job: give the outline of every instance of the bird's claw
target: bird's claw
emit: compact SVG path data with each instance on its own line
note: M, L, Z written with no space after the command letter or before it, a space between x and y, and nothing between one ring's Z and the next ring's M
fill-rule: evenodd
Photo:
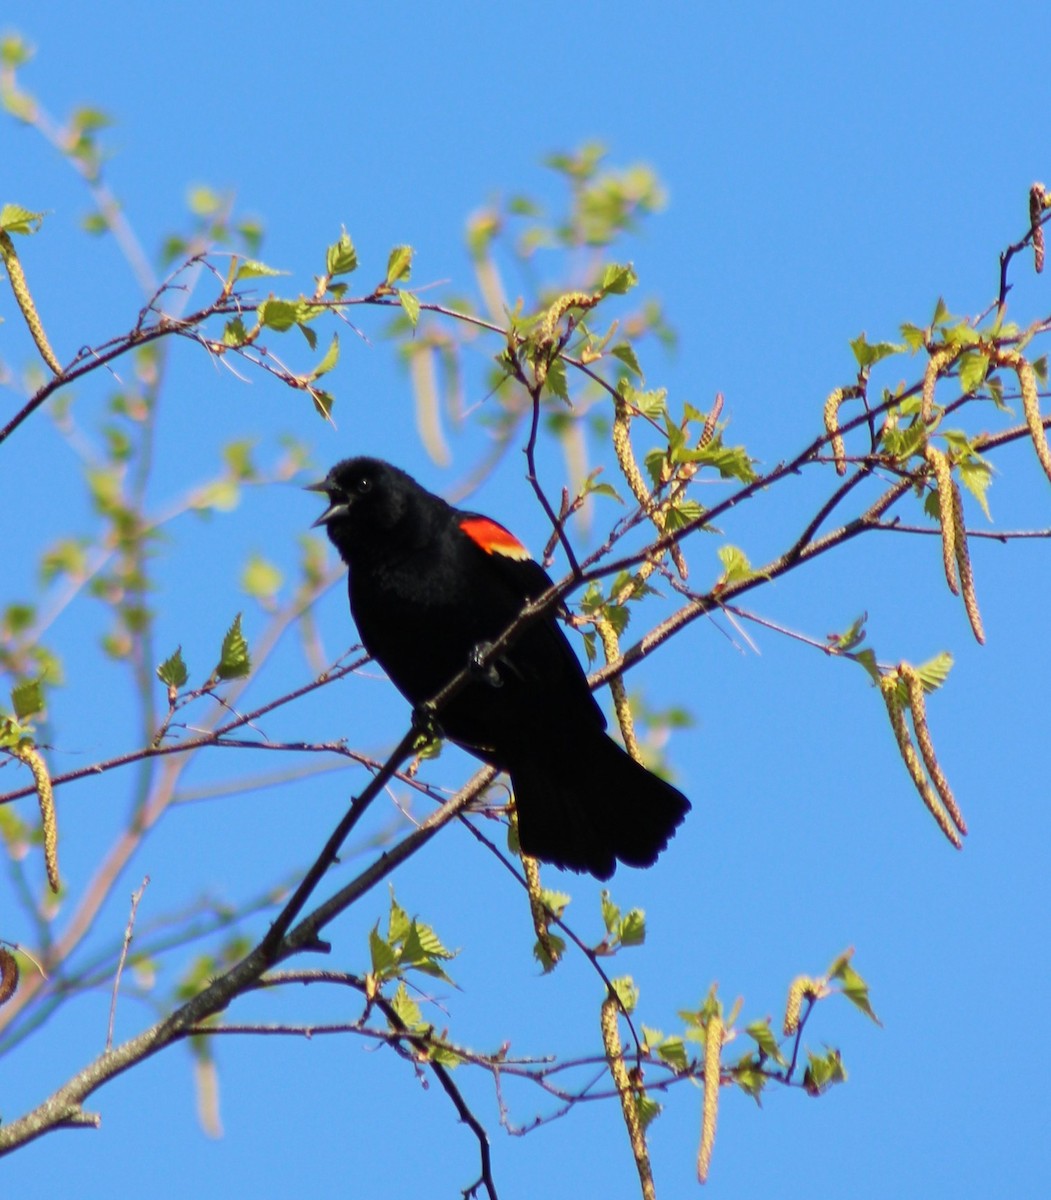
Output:
M470 653L468 665L471 672L475 677L492 687L501 687L503 680L494 662L485 662L486 657L492 650L492 642L480 642L473 647Z
M412 712L412 726L419 738L426 742L439 741L444 736L437 718L434 704L428 701L415 707Z

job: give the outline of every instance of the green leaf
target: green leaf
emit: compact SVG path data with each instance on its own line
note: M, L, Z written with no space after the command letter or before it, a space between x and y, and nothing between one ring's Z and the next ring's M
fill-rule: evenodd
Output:
M599 282L599 290L605 294L625 294L637 285L638 279L632 264L608 264L604 269Z
M765 1058L771 1059L784 1066L786 1061L783 1056L776 1038L772 1031L769 1018L763 1021L757 1021L746 1026L745 1033L756 1041L760 1054Z
M389 978L397 975L397 958L391 946L378 934L378 922L369 933L369 945L372 973L381 979Z
M608 890L602 889L600 897L603 921L608 934L614 934L620 920L620 909L612 900Z
M649 1125L662 1111L662 1105L640 1089L634 1096L636 1112L642 1129L645 1130Z
M161 250L162 263L169 264L178 258L185 256L188 251L188 245L185 239L176 235L171 235L164 240Z
M421 1024L420 1031L426 1035L430 1035L431 1040L422 1049L426 1055L427 1061L453 1069L462 1065L467 1061L462 1053L446 1043L436 1040L442 1035L435 1033L433 1023L428 1022Z
M187 198L187 204L190 210L194 215L204 218L215 216L222 208L225 202L223 196L211 188L205 185L199 185L190 189Z
M856 653L855 659L866 671L874 683L878 685L881 675L874 650L867 648Z
M234 282L249 278L288 275L289 271L273 268L261 262L246 258L239 266L234 277Z
M241 317L235 317L225 323L222 340L224 344L235 348L243 346L248 341L248 334Z
M585 482L582 490L584 495L599 495L611 498L622 504L624 503L623 499L612 484L598 481L593 473Z
M241 614L238 614L223 639L220 660L216 668L216 676L222 680L227 680L245 677L250 673L251 667L248 645L241 631Z
M448 1067L454 1068L463 1064L465 1060L463 1056L449 1046L432 1044L427 1047L427 1053L428 1061Z
M257 318L262 325L280 332L285 332L299 323L299 305L293 302L274 298L270 298L259 305L257 309Z
M922 447L926 438L926 429L921 422L915 420L903 428L888 423L884 427L881 443L883 450L890 456L899 462L905 462ZM901 413L906 414L906 403L898 407Z
M17 33L9 32L0 37L0 63L5 67L16 69L31 60L34 54L34 48Z
M239 480L250 480L256 478L256 471L251 459L251 453L255 444L252 438L244 438L229 442L222 448L223 457L230 469L232 475Z
M983 384L989 368L989 360L987 355L973 352L966 352L960 357L958 365L958 376L961 389L965 394L974 393Z
M9 88L0 89L0 105L17 119L25 123L31 123L36 119L37 107L33 97L10 86Z
M410 955L410 945L414 954L418 946L420 954L426 957L447 960L455 957L456 952L448 950L431 927L415 918L410 925L410 929L405 941L404 955Z
M662 448L653 448L644 454L644 465L651 481L651 485L655 487L659 485L663 477L665 465L669 460L669 456L666 450Z
M412 292L404 290L399 290L398 295L399 303L406 314L413 328L417 326L421 307L420 302L416 294Z
M103 110L88 105L75 109L70 118L70 123L78 132L90 134L97 132L114 124L113 118Z
M958 323L944 330L943 336L944 344L949 346L964 345L973 345L981 340L981 335L966 321L959 321Z
M547 937L549 944L554 956L550 955L545 947L537 940L533 947L533 954L545 974L551 971L564 956L566 945L565 939L549 930Z
M704 513L704 509L700 503L694 500L680 500L665 511L665 532L670 533L675 531L701 519Z
M582 639L584 643L584 648L588 665L593 664L597 656L597 640L594 631L582 631Z
M558 917L562 916L571 900L570 894L542 888L540 894L545 906Z
M846 631L840 634L828 635L827 639L832 649L845 652L852 651L861 645L866 636L865 625L867 621L867 612L861 614Z
M408 245L398 245L391 250L388 260L386 276L386 283L392 286L403 280L409 279L414 252L412 247Z
M854 969L848 961L841 966L834 977L839 980L843 994L862 1012L878 1025L883 1026L870 1004L868 985L864 980Z
M997 374L992 374L987 378L986 385L986 389L990 398L998 409L1005 412L1011 412L1009 406L1005 404L1003 393L1003 384L1001 379Z
M22 603L13 603L6 608L3 613L2 623L11 634L16 636L22 633L30 627L36 618L36 609L33 605Z
M962 459L957 463L960 480L968 490L978 501L987 520L992 521L986 493L992 481L993 470L990 464L977 456Z
M677 1036L671 1036L662 1040L653 1048L659 1058L678 1070L685 1071L689 1065L689 1060L683 1039Z
M820 1057L808 1052L809 1064L804 1075L803 1086L809 1095L818 1096L832 1086L846 1081L847 1075L838 1050L832 1048L826 1055Z
M47 549L41 557L40 564L40 574L43 582L49 583L61 575L67 575L75 579L83 579L87 571L87 557L84 546L81 542L71 538L66 538L59 541Z
M749 560L742 550L729 544L719 548L717 552L724 569L719 581L719 586L725 586L751 578L754 574Z
M237 480L230 477L216 480L200 488L191 498L191 504L194 509L206 511L210 509L215 509L221 511L232 511L239 502L240 490Z
M640 391L635 388L623 378L618 381L617 390L627 404L635 408L642 416L655 419L665 416L667 411L666 400L668 390L663 388L646 391Z
M620 943L625 946L640 945L645 942L645 915L643 910L634 907L627 913L620 925Z
M689 1035L691 1040L700 1040L693 1034L701 1029L703 1021L703 1012L700 1010L678 1010L678 1016L684 1021L687 1026Z
M324 420L331 420L331 413L334 402L334 398L329 392L320 389L310 388L310 395L317 412Z
M410 997L404 982L400 982L392 1001L392 1008L405 1026L414 1031L420 1029L423 1024L421 1011L415 1001Z
M569 398L565 364L561 357L556 357L549 363L544 382L545 390L568 404Z
M915 668L917 674L922 682L925 692L930 693L936 690L944 684L953 665L953 656L947 652L943 652Z
M43 711L44 707L44 699L41 679L21 681L12 688L10 693L13 709L18 720L24 721Z
M914 353L918 351L924 347L926 339L926 334L924 330L914 324L908 323L903 323L900 327L900 331L903 338L910 351Z
M665 1039L663 1032L642 1022L639 1027L642 1033L643 1049L644 1052L655 1052L658 1045L662 1043Z
M324 356L308 378L315 380L332 370L339 361L340 349L338 334L333 332L332 339Z
M643 379L643 373L633 346L629 343L625 342L612 347L610 352L627 366L628 370L641 380Z
M283 580L283 574L279 568L256 553L249 559L242 573L241 586L246 593L256 599L263 601L272 600L281 587Z
M28 235L38 231L45 215L39 212L35 212L14 204L4 204L0 211L0 229L8 233Z
M753 1098L757 1103L761 1103L761 1094L768 1082L766 1075L755 1064L751 1055L747 1055L733 1068L731 1073L733 1081L740 1089Z
M629 1016L635 1009L638 1001L638 989L631 976L623 976L611 980L612 987Z
M411 925L411 921L407 913L397 902L391 888L390 908L388 926L388 939L393 946L403 943L409 932Z
M258 252L262 244L264 233L264 227L258 220L251 218L245 218L237 221L233 227L240 236L247 251L254 255Z
M344 228L338 241L327 248L326 255L326 273L330 278L337 276L351 273L357 268L358 262L356 250L350 237Z
M735 479L744 483L752 482L757 478L751 460L743 446L724 446L720 437L715 437L707 446L696 448L683 446L674 450L672 457L676 462L693 462L714 467L722 478Z
M863 331L858 337L849 343L861 370L866 370L884 358L903 352L905 347L894 343L882 342L871 344L867 343L866 336Z
M156 673L161 682L170 688L179 689L186 685L188 678L188 670L182 656L180 645L174 652L157 667Z

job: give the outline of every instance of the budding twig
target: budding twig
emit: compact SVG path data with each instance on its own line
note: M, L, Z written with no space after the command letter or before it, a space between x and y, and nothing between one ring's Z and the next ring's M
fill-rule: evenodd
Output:
M1051 455L1040 409L1037 381L1033 367L1019 351L998 346L990 346L986 350L992 362L1012 369L1018 378L1026 424L1038 459L1046 475L1051 481Z
M941 348L932 353L926 366L922 388L921 411L921 420L924 425L930 425L934 419L934 399L937 380L952 364L962 351L962 347L958 345Z
M932 782L949 816L961 835L967 835L967 827L947 779L937 759L926 718L925 703L925 689L919 674L913 666L903 662L898 669L907 687L914 731L923 761Z
M926 774L922 763L910 736L904 713L904 707L898 691L898 682L902 677L902 666L881 676L880 688L898 747L910 776L922 800L946 837L958 849L962 849L962 842L959 834ZM930 751L933 756L933 746Z
M925 455L936 481L942 540L943 563L947 584L953 595L959 595L960 591L957 579L956 538L957 531L953 503L953 484L950 465L947 456L929 441L925 448Z
M549 931L550 914L542 894L538 859L521 852L521 858L534 930L539 944L551 967L559 961L561 953ZM514 818L517 826L517 813Z
M838 425L838 410L845 400L857 398L864 394L858 384L853 386L836 388L827 397L824 408L824 425L829 438L837 473L841 476L845 475L847 467L844 441Z
M1034 252L1034 267L1037 274L1043 271L1045 256L1045 243L1043 226L1040 221L1045 205L1046 192L1043 183L1037 182L1031 186L1029 194L1029 212Z
M50 345L38 314L13 242L7 230L0 230L0 256L7 271L12 290L27 326L42 358L51 371L57 376L62 374L62 368Z
M632 713L623 676L619 675L610 680L610 690L613 700L616 717L628 752L636 761L641 761ZM594 623L603 645L604 654L607 664L617 662L620 657L619 639L611 621L607 617L597 616Z
M659 534L664 535L666 524L666 505L653 506L652 497L636 461L629 434L631 417L627 402L618 391L615 397L615 413L612 434L612 443L622 473L638 503L648 514ZM667 548L681 578L686 579L688 571L680 546L676 543ZM654 569L652 564L648 564L647 576ZM709 431L708 441L713 435ZM709 428L706 421L705 432Z
M701 1138L697 1162L698 1181L702 1184L707 1182L715 1140L718 1111L719 1092L721 1081L721 1053L724 1026L721 1015L714 1011L709 1018L705 1032L703 1095Z
M783 1022L783 1027L785 1035L794 1035L799 1028L802 1000L806 997L817 1001L830 993L826 980L805 975L801 975L792 980L789 988Z
M53 893L58 894L61 886L57 856L57 821L52 784L46 763L36 746L27 740L11 748L10 753L28 766L33 775L40 811L43 830L45 863L49 885Z
M954 543L954 550L960 578L960 584L965 608L975 637L979 644L984 644L985 636L975 589L967 535L964 520L962 497L955 480L951 480L952 511L955 530Z
M640 1181L644 1200L655 1200L655 1191L648 1151L636 1100L636 1092L633 1087L624 1061L618 1026L618 1017L621 1006L616 994L610 993L602 1004L600 1022L603 1041L610 1072L620 1100L623 1116Z

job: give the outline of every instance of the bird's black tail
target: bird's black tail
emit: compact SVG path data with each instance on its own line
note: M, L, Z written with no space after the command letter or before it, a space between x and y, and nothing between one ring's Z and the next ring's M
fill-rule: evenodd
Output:
M572 743L553 755L524 756L509 767L518 811L519 839L524 853L555 865L607 879L614 873L616 860L635 867L651 867L691 807L684 795L639 764L598 728L583 738L578 729Z

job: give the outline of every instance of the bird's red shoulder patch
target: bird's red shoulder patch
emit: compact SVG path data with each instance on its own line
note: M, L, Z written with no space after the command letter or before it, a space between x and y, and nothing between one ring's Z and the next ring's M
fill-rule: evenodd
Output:
M474 542L488 554L497 554L519 561L532 559L529 551L504 527L490 518L479 516L470 516L462 519L459 523L461 530Z

